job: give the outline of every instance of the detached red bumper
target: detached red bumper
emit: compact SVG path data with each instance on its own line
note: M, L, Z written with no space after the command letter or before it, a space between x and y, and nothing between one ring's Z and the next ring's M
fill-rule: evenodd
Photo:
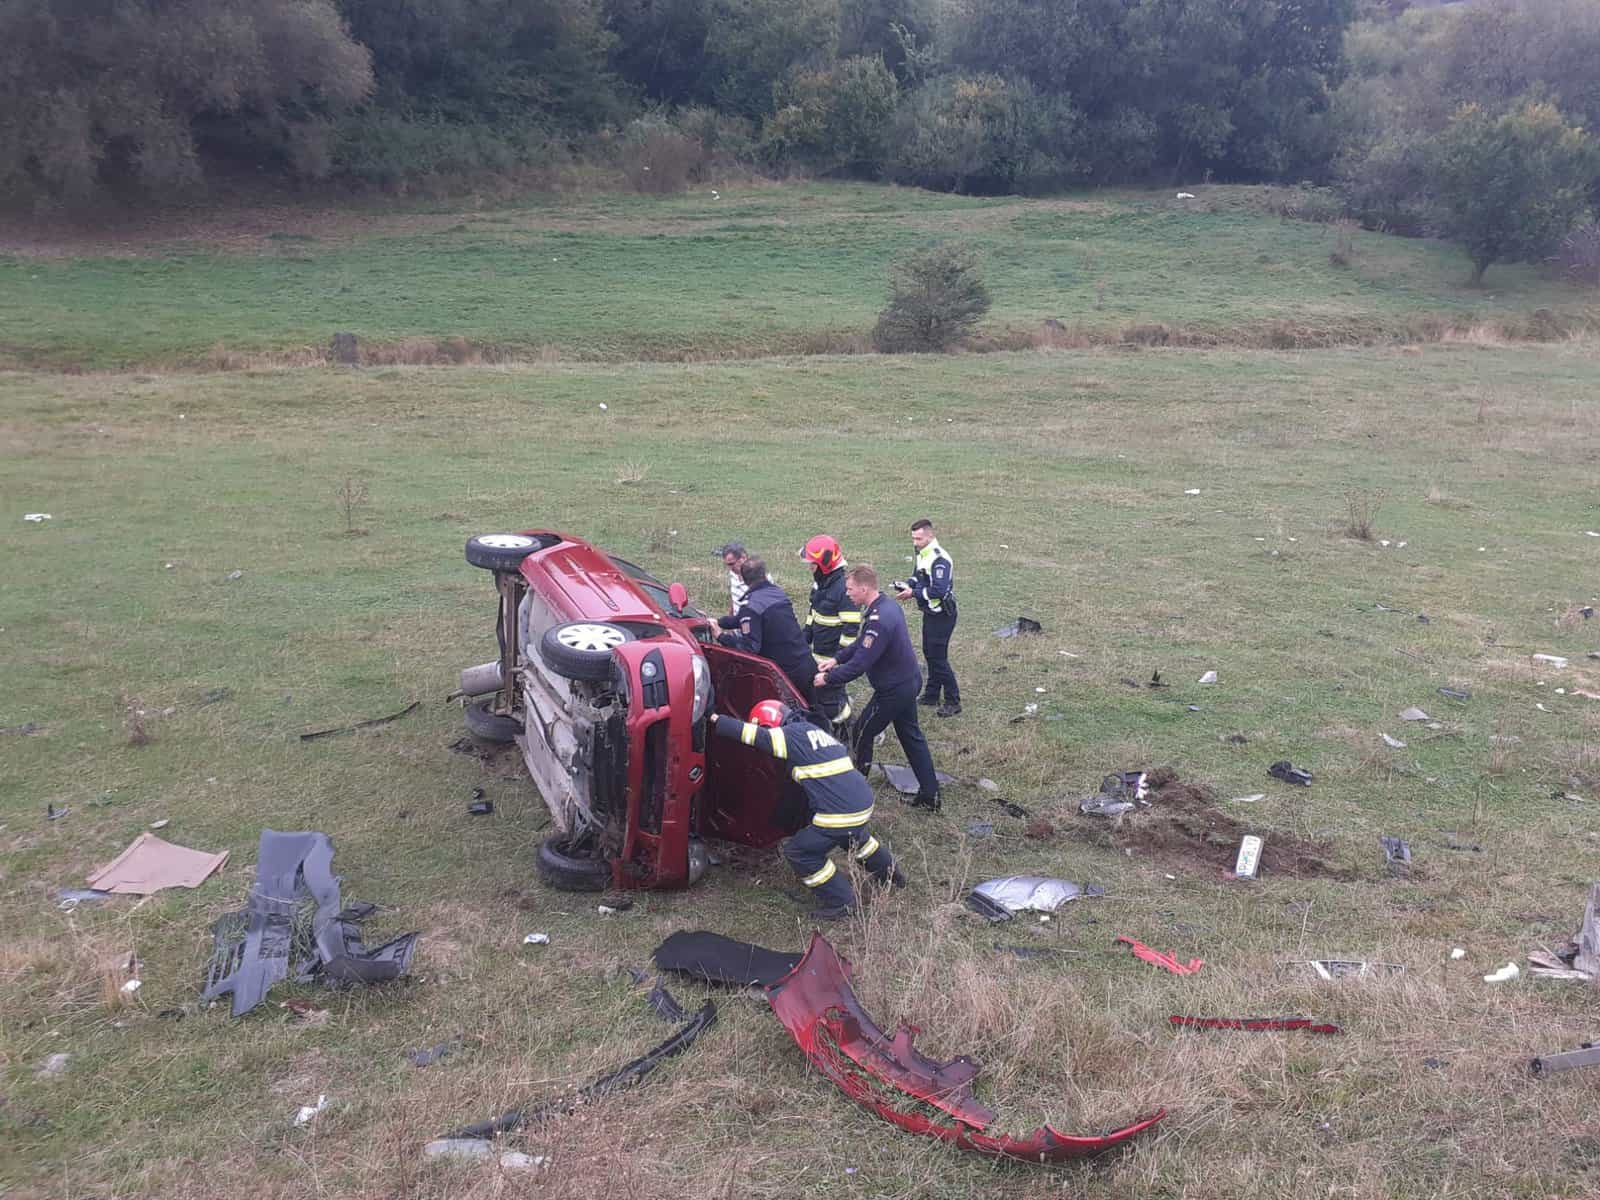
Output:
M1158 1123L1166 1114L1164 1109L1129 1126L1099 1137L1073 1136L1044 1125L1025 1137L982 1133L996 1116L970 1092L978 1065L964 1055L943 1064L927 1058L912 1046L917 1029L903 1024L890 1039L861 1008L849 984L846 966L823 936L815 933L807 952L792 972L766 989L771 1006L812 1064L852 1099L903 1130L942 1140L972 1151L1029 1162L1061 1162L1095 1155L1128 1141ZM863 1074L954 1117L949 1123L893 1107Z

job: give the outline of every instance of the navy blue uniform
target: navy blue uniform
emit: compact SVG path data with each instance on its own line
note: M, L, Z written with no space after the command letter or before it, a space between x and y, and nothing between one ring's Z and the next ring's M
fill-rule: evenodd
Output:
M927 687L922 698L923 704L938 705L942 692L944 703L953 708L960 708L959 683L949 661L949 644L957 619L956 598L953 591L953 564L949 555L935 539L918 552L915 571L907 583L922 613L922 635L923 651L928 667Z
M915 803L936 809L939 805L939 785L930 753L918 719L917 706L922 677L905 617L898 604L881 593L863 610L862 633L856 644L840 649L836 666L825 674L827 684L846 683L864 673L875 691L858 718L851 740L856 765L864 776L870 768L875 738L892 723L919 785Z
M828 854L836 847L852 847L856 859L880 882L889 882L896 871L892 855L869 830L874 801L872 788L855 769L845 747L830 733L805 720L791 720L780 727L766 727L718 714L713 717L713 732L720 737L737 739L790 765L791 777L803 788L813 815L811 823L784 843L783 853L806 887L815 890L822 907L854 909L856 900L848 877L840 874Z
M815 707L813 680L816 672L814 662L790 600L782 588L769 579L751 587L742 606L736 614L719 618L718 625L725 630L738 630L718 635L720 644L763 656L777 664L805 699L808 707Z
M803 629L815 659L834 658L843 647L854 644L860 632L862 615L858 607L849 597L846 587L846 567L842 564L826 574L814 567L808 614ZM841 732L852 713L846 686L842 684L830 684L816 691L816 702L821 713L833 723L836 732Z

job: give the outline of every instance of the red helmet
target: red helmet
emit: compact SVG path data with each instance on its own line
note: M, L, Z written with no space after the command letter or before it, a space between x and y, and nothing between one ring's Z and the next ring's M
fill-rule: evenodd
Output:
M791 710L788 705L778 700L769 699L758 702L750 711L748 719L751 723L769 728L783 725L791 717Z
M802 557L813 564L825 574L831 572L842 560L842 552L837 540L828 535L818 535L811 538L806 544L802 552Z

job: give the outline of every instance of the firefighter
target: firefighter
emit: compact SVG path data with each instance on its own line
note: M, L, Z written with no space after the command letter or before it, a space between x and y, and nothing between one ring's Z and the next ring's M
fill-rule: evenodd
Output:
M852 645L859 635L861 620L860 608L850 599L846 585L846 564L837 540L827 535L817 535L806 543L801 556L813 566L813 579L804 629L806 640L816 661L835 658L842 647ZM816 701L819 711L832 722L834 734L843 738L852 711L846 685L838 684L816 690Z
M855 768L845 746L828 731L812 723L778 700L764 700L753 706L747 721L719 714L711 715L712 732L719 737L737 739L789 765L791 777L803 787L813 820L784 843L781 851L804 885L815 893L819 905L810 915L817 920L837 920L858 911L856 895L847 874L841 872L828 855L836 848L847 848L878 883L902 888L906 881L888 849L870 831L874 799L871 787Z
M726 631L718 636L719 644L763 656L776 664L792 682L810 708L815 708L815 690L813 682L815 666L791 602L784 590L769 578L764 559L747 557L739 569L747 590L743 603L735 615L718 618L718 626Z

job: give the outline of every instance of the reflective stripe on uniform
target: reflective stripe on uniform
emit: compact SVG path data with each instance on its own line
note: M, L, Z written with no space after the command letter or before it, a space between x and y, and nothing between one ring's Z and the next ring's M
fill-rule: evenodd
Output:
M813 874L802 879L803 884L809 888L815 888L827 883L834 875L837 869L833 861L827 860L823 867Z
M865 860L877 852L880 847L878 839L874 836L870 836L855 852L854 857L859 860Z
M771 743L771 751L775 758L787 758L786 737L781 728L773 728L768 730Z
M840 641L840 648L854 644L857 640L857 636L841 636Z
M872 818L874 808L870 808L852 813L818 813L813 816L813 824L825 829L854 828L867 824Z
M860 611L843 611L838 614L838 619L842 622L860 624L862 620L862 615Z
M832 616L812 611L808 616L808 623L813 621L817 624L827 627L836 627L843 623L841 616Z
M757 733L759 727L753 723L744 722L741 731L741 741L746 745L754 745Z
M838 714L834 718L835 723L847 721L852 714L852 706L847 702Z
M842 757L814 764L794 767L791 773L795 781L802 782L808 779L822 778L842 774L855 769L854 765L848 757Z

